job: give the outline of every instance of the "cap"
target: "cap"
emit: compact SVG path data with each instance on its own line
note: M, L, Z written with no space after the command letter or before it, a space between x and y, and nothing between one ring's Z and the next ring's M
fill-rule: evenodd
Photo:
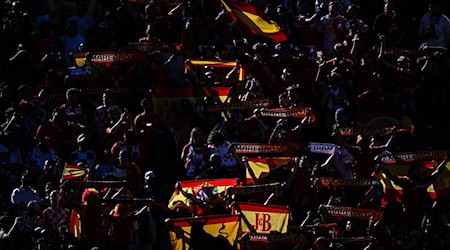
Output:
M144 180L152 179L156 178L156 174L152 171L147 171L145 174L144 178L146 179Z

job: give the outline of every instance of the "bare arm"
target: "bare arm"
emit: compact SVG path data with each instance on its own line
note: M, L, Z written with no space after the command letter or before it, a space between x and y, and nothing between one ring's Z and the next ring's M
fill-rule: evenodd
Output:
M448 162L448 157L447 157L443 159L443 160L431 175L430 177L426 179L431 184L432 181L433 183L446 168L446 166Z

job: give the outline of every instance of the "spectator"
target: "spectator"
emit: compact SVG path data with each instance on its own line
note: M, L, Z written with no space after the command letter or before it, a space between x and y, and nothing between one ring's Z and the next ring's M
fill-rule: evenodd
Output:
M208 136L207 143L210 150L210 154L216 153L220 155L221 161L221 166L225 168L229 176L238 176L240 169L239 161L236 156L232 150L230 150L231 143L224 138L223 134L218 131L212 130Z
M38 174L42 173L44 170L45 161L47 160L51 160L56 161L57 157L57 155L54 149L50 148L50 143L48 138L41 141L38 141L38 143L30 152L28 156L28 160L25 165L27 169L31 171L31 173L35 175Z
M131 192L133 195L137 195L139 190L141 190L143 186L143 175L141 170L139 166L134 162L132 160L130 151L126 150L121 150L118 157L119 161L119 167L125 171L126 173L126 178L128 186L128 188Z
M37 228L42 228L42 224L40 215L42 211L41 210L39 202L35 200L31 200L31 201L27 203L26 210L22 216L17 216L14 224L10 230L9 234L14 238L13 242L14 246L20 249L31 249L33 244L32 240L31 235Z
M181 157L182 161L185 162L185 169L187 170L187 174L188 178L192 178L206 169L207 164L207 160L209 156L208 149L204 141L203 134L202 130L197 127L191 130L190 138L189 143L184 146Z
M120 114L123 114L123 109L118 106L114 103L114 97L112 91L109 89L105 89L102 96L103 104L97 107L95 112L94 125L96 129L96 134L100 140L98 141L100 142L106 138L107 134L107 130L113 126L120 118Z
M72 54L79 51L78 50L80 45L81 44L85 42L85 38L79 33L78 29L78 25L77 21L73 20L67 22L66 27L66 35L63 37L61 37L61 40L64 45L64 56L67 67L68 66L72 65Z
M449 42L450 38L450 21L448 17L442 13L441 5L438 1L430 1L429 8L429 12L423 15L420 22L419 31L419 36L423 44L427 44L433 46L440 46L444 47Z
M78 149L78 150L72 152L69 159L70 159L70 163L74 164L75 165L81 162L83 162L84 163L86 167L92 170L95 166L96 162L96 153L92 150L88 148L88 140L84 134L80 134L77 139Z
M11 195L11 202L14 206L16 210L16 212L18 216L22 215L25 211L29 202L34 201L40 201L40 197L36 190L31 187L32 182L31 175L28 171L25 171L21 176L21 184L19 187L14 189Z
M343 38L343 32L345 28L345 18L341 15L339 15L338 5L336 1L330 1L328 5L328 14L320 18L317 28L318 32L322 35L322 45L323 53L326 58L332 58L334 54L333 51L333 46L337 43L341 42Z
M42 214L43 223L45 228L49 230L50 234L54 237L58 230L58 226L62 223L67 223L69 220L69 210L62 206L63 202L63 198L62 194L55 190L50 193L50 207L45 208Z
M198 175L197 175L195 179L199 180L206 179L219 179L227 177L227 173L225 168L221 166L221 162L220 155L216 153L212 154L211 155L209 159L209 163L210 167L206 169Z

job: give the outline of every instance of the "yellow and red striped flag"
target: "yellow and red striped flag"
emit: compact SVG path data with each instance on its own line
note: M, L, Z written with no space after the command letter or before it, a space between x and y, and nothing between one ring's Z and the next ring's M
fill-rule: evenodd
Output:
M72 209L70 217L70 222L69 229L72 234L77 238L80 239L81 237L81 225L80 214L79 214L74 210Z
M84 167L75 166L75 165L66 164L64 168L63 173L62 179L65 180L83 180L86 178L87 174L87 169Z
M276 23L272 21L266 20L266 16L264 12L256 8L251 4L242 2L238 2L234 0L221 0L224 7L228 12L234 21L239 23L243 26L252 34L257 35L261 35L269 38L273 40L277 43L282 42L287 40L287 38L280 28Z
M172 246L174 250L196 249L201 246L216 247L222 249L230 249L237 244L237 238L239 234L240 226L240 217L236 215L213 215L209 216L201 216L193 218L184 218L174 219L169 222L169 233Z

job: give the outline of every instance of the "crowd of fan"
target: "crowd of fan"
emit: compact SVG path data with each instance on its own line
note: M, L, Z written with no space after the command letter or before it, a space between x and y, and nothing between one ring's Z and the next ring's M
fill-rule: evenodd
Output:
M445 6L438 2L412 4L407 1L295 0L250 0L279 26L289 40L277 43L267 37L251 35L238 23L233 21L219 1L185 0L160 15L156 0L143 4L124 1L91 0L59 1L54 0L20 1L7 0L1 3L0 106L0 170L0 249L167 249L171 249L165 218L191 216L185 210L169 211L167 204L177 181L190 179L245 178L242 161L229 146L233 142L274 143L297 142L330 142L340 147L329 159L289 154L296 160L275 177L283 183L284 192L275 203L291 207L290 226L331 222L316 213L318 205L328 203L385 210L385 217L379 223L339 222L339 234L346 236L375 236L377 241L353 249L444 249L449 248L448 200L444 197L434 201L427 199L425 183L429 184L442 170L441 166L429 179L423 180L413 170L406 182L398 181L404 188L405 200L382 202L383 192L377 187L365 191L349 189L321 190L314 185L314 178L326 176L346 178L372 178L372 172L385 169L374 158L386 149L394 152L436 148L448 149L449 135L445 120L449 110L447 81L450 64L447 49L450 39L450 21L444 14ZM194 103L184 99L156 111L152 90L159 87L209 87L230 86L230 102L270 97L273 107L310 107L312 112L303 119L281 119L276 121L260 117L261 110L243 111L230 110L223 114L206 112L201 108L221 101L214 97L205 98L203 103ZM145 61L100 67L87 61L84 66L75 65L73 55L79 52L122 51L129 42L181 43L181 52L168 57L160 51L147 51ZM398 132L389 137L345 138L339 134L339 128L365 123L369 118L393 113L400 114L416 126L415 137ZM63 192L60 188L62 172L66 163L87 168L89 180L128 181L124 188ZM223 77L209 68L192 67L182 81L177 81L169 69L175 59L180 57L190 66L190 59L235 60L247 73L241 81L235 68ZM70 209L77 209L84 217L81 241L69 231ZM329 233L321 231L309 246L295 246L295 249L348 249L345 245L322 244L319 239ZM155 202L136 201L130 205L96 202L100 199L152 198ZM108 86L96 96L86 96L84 87ZM125 98L113 90L124 85L131 94ZM64 96L58 103L55 98L58 88ZM213 208L203 213L212 213L223 210Z

